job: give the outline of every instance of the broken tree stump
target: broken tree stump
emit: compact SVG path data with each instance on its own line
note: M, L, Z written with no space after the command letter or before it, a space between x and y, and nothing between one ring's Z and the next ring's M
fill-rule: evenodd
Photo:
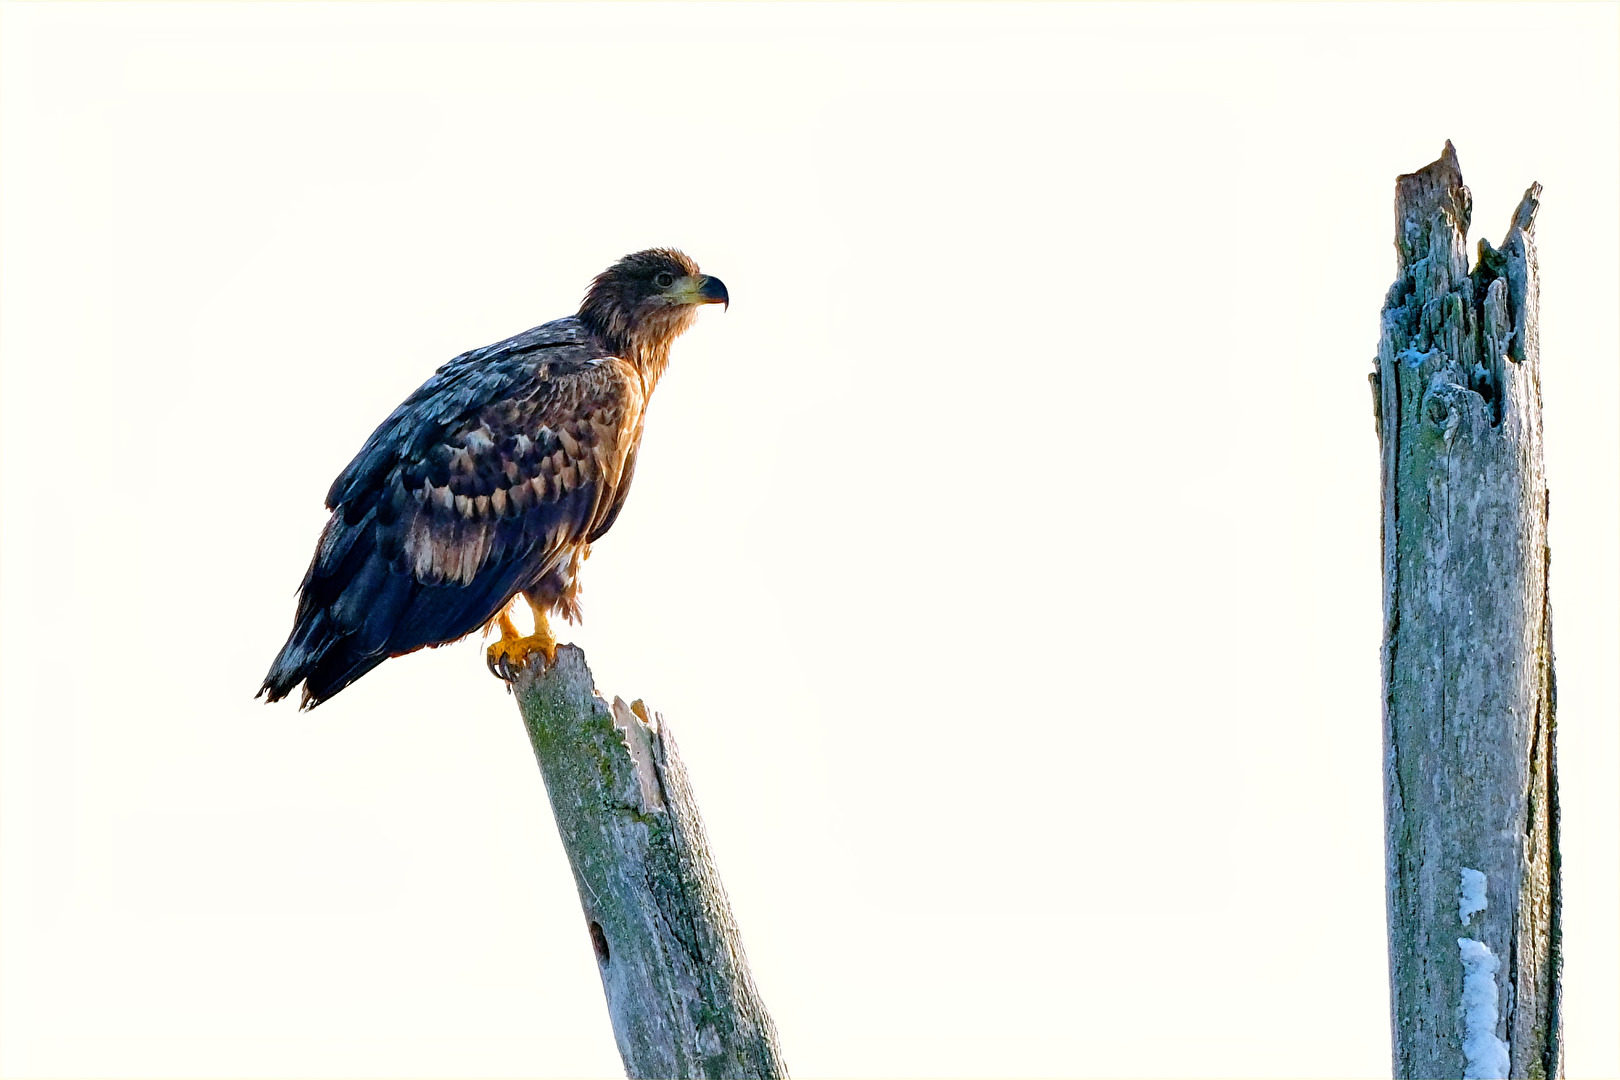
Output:
M520 673L513 686L574 875L619 1051L628 1077L774 1078L787 1076L775 1029L750 975L738 930L716 869L688 777L666 723L640 703L608 702L598 696L582 650L565 644L543 675L534 666Z
M1548 593L1548 494L1542 454L1537 261L1534 232L1540 185L1530 185L1498 250L1482 239L1471 270L1465 244L1472 202L1449 141L1440 160L1397 180L1395 205L1398 276L1385 301L1373 389L1382 463L1383 647L1387 893L1394 1067L1396 1077L1552 1077L1562 1075L1561 964L1555 693Z

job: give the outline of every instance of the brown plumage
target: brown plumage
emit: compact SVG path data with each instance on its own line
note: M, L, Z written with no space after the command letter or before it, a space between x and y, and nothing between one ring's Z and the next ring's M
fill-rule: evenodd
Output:
M508 679L536 652L555 658L547 613L577 618L578 570L591 545L613 525L629 489L648 400L667 364L671 344L691 323L700 304L730 302L725 287L677 250L654 249L627 256L594 279L578 313L449 361L387 418L334 483L325 501L332 512L301 586L294 628L259 691L275 702L303 682L302 707L312 708L390 657L454 641L494 621L503 637L489 649L489 667ZM535 613L536 633L522 638L506 612L520 593Z

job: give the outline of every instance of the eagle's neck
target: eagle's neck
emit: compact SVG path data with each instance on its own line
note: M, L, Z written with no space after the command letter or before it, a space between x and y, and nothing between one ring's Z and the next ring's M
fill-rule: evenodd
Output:
M634 323L624 319L593 317L591 312L582 310L580 317L606 354L624 358L634 365L641 377L647 394L651 394L667 367L673 341L691 325L695 317L695 309L687 306L659 311Z
M644 345L632 347L631 353L627 358L634 364L642 379L645 394L650 397L668 365L670 348L674 338L667 338Z

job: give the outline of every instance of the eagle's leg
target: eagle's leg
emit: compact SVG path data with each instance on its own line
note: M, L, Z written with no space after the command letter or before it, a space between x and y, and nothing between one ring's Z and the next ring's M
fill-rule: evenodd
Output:
M534 615L535 632L527 636L520 635L510 616L510 605L498 615L497 622L501 631L501 638L486 649L486 660L491 673L510 683L524 669L536 652L545 658L542 670L555 661L557 642L550 629L544 608L525 596Z

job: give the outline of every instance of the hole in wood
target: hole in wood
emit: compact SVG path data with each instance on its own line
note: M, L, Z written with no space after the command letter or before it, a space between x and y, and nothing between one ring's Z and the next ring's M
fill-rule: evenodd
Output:
M605 934L600 924L593 920L589 925L589 931L594 951L600 964L605 965L609 962L610 952Z

